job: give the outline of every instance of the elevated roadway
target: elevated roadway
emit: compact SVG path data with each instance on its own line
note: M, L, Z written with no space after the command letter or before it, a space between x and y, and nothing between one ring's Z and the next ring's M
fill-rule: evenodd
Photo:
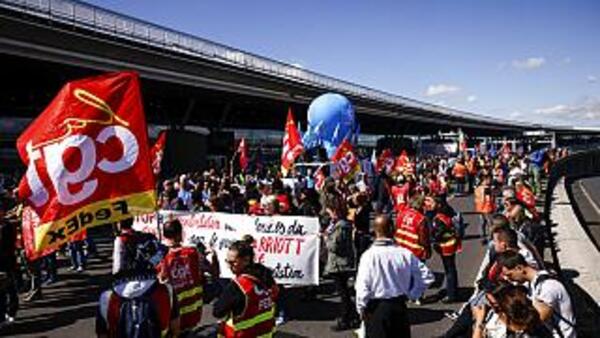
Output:
M23 64L32 60L47 62L71 69L66 74L86 73L80 69L98 71L134 69L140 72L143 78L156 82L175 91L183 86L190 94L181 96L189 98L208 92L235 95L262 103L274 102L305 107L315 97L323 92L333 91L345 94L354 102L365 130L401 134L405 131L434 134L460 127L471 135L520 135L524 130L539 129L543 126L488 117L425 103L350 83L239 50L80 2L51 0L43 1L1 0L0 5L0 54L19 58ZM271 126L268 118L262 120L264 126ZM277 114L284 116L285 108ZM186 112L178 112L182 117Z

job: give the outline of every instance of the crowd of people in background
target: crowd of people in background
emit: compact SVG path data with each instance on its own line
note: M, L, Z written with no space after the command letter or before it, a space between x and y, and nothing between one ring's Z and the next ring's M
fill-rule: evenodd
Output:
M367 337L410 337L406 303L441 302L460 302L457 263L462 249L465 227L461 214L451 207L452 198L474 194L474 209L480 216L480 241L487 251L478 276L474 293L460 311L448 315L454 320L445 337L575 337L575 319L569 295L560 281L544 268L543 259L547 235L535 206L542 189L542 176L548 173L554 161L567 155L566 150L550 149L527 155L501 151L495 155L463 153L456 157L438 156L406 157L403 161L378 166L372 176L362 175L351 181L336 179L333 171L320 177L311 169L293 170L285 176L276 167L235 174L228 167L181 174L161 181L158 190L158 208L166 210L220 212L254 215L298 215L318 217L321 226L322 250L321 269L323 277L331 279L342 302L333 330L357 329L364 321ZM235 277L230 284L221 280L215 252L199 243L182 243L180 222L171 220L163 229L163 244L151 235L131 230L132 220L125 220L116 225L113 259L113 285L100 298L96 332L99 337L184 336L202 323L202 305L213 301L213 316L223 319L218 332L226 337L266 337L287 320L285 286L277 284L268 268L254 261L253 238L241 238L230 247L226 261ZM95 252L94 242L87 235L74 240L65 248L34 261L27 261L19 243L20 204L15 193L16 181L4 178L0 207L1 244L0 271L0 322L7 326L17 318L19 291L27 291L25 301L42 298L41 287L58 281L57 256L69 257L72 270L85 274L86 258ZM434 254L439 256L444 268L445 288L439 295L424 297L424 292L434 279L427 264ZM313 296L316 291L311 287L305 294Z

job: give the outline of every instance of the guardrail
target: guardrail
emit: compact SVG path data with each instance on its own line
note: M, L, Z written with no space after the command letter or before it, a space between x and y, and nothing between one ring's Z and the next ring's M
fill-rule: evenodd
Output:
M559 181L564 178L569 186L572 181L588 177L600 176L600 149L591 150L575 153L557 161L551 168L546 188L544 204L544 215L547 232L548 243L550 248L553 262L553 267L560 275L561 271L557 252L558 249L554 240L554 234L552 231L552 221L550 218L550 211L552 207L553 193L556 186ZM568 190L569 196L572 202L572 197L570 187ZM585 229L585 231L589 234L588 229Z
M139 42L173 51L222 63L317 87L371 100L419 109L454 117L514 127L536 128L535 125L523 122L518 122L480 115L427 103L340 80L295 66L249 53L187 34L85 3L66 0L0 0L0 7L59 22L100 32L124 39Z

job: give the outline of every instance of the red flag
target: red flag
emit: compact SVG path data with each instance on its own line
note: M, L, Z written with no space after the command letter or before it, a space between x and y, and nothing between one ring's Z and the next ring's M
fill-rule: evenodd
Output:
M395 170L403 174L409 165L410 159L409 159L406 151L402 150L400 154L396 159L395 164Z
M382 152L377 160L376 171L378 172L382 170L384 168L386 174L389 174L392 170L394 166L394 158L392 152L389 148L385 148Z
M283 146L281 158L281 167L284 174L291 168L295 160L304 150L302 141L294 120L291 108L288 111L287 119L285 127L285 132L283 140Z
M19 187L19 195L39 216L40 222L33 232L35 251L41 252L48 248L56 248L87 228L117 221L154 210L155 204L154 177L151 169L145 117L143 112L137 73L121 72L83 79L67 83L44 111L28 127L17 140L17 149L22 160L28 167Z
M337 149L336 152L332 158L332 160L336 165L338 177L339 177L345 181L348 181L354 177L361 169L360 164L356 156L353 151L353 148L351 144L348 139L344 139Z
M161 166L164 155L164 151L166 144L166 132L164 130L160 132L158 137L155 143L150 150L150 155L152 166L152 170L155 177L159 177L161 170L162 166Z
M323 171L323 166L320 166L314 174L313 176L315 180L315 188L317 191L321 191L324 185L326 177Z
M238 148L236 152L239 153L239 162L240 168L244 171L247 167L249 162L248 151L245 138L242 138L239 143Z

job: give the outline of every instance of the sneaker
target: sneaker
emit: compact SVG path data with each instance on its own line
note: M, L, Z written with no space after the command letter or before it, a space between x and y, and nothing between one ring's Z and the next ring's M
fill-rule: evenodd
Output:
M77 269L77 267L76 266L72 266L67 270L72 271L76 271Z
M57 278L56 277L52 277L47 279L41 284L44 286L48 286L54 284L57 280Z
M453 321L455 321L457 320L459 316L458 312L454 311L450 312L445 312L444 315L447 318Z
M84 271L84 268L81 266L80 266L76 269L77 273L78 271L79 273Z
M24 301L28 302L36 300L42 299L42 289L40 288L39 288L32 290L24 299Z
M287 319L285 317L281 316L277 316L275 319L275 324L276 326L280 326L286 323L287 321Z
M423 297L419 298L413 301L413 303L417 306L421 306L422 304L422 298Z
M11 315L6 314L5 317L5 321L6 325L12 325L15 321L15 317L9 316Z

